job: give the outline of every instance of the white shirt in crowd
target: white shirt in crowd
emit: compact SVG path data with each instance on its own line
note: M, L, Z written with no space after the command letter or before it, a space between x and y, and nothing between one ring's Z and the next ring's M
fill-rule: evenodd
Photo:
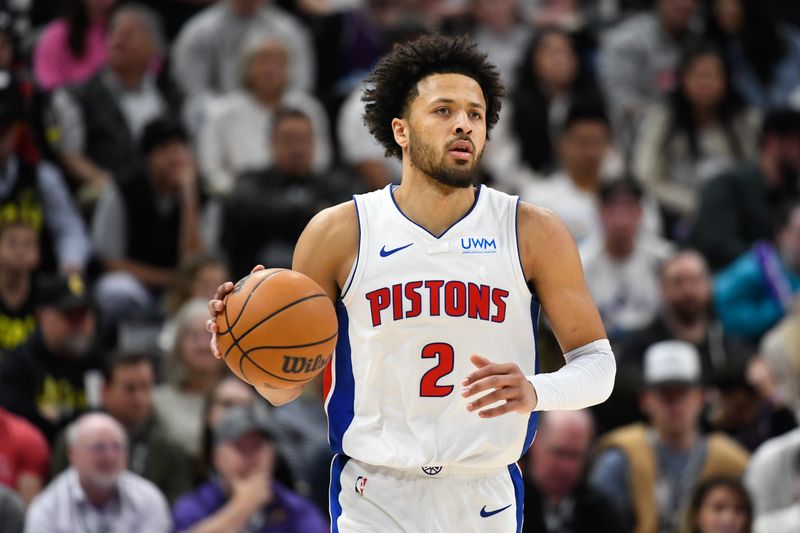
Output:
M231 190L238 175L245 171L267 168L273 162L272 145L272 121L274 112L257 101L247 92L237 91L208 102L206 117L198 138L198 157L202 174L214 194L226 194ZM314 152L313 167L316 172L324 172L332 162L332 148L326 111L316 98L302 92L288 92L283 98L280 105L302 111L310 118L314 132Z
M659 265L672 254L672 244L658 237L639 237L632 255L622 260L613 259L606 251L601 237L592 238L579 249L586 279L586 283L602 317L604 325L610 338L617 338L647 325L656 315L660 307L661 297L659 278Z
M90 503L78 479L78 474L73 468L69 468L53 480L31 503L26 516L25 533L108 533L117 532L146 533L167 533L172 531L171 515L166 499L153 483L129 471L122 471L118 479L116 495L102 510Z

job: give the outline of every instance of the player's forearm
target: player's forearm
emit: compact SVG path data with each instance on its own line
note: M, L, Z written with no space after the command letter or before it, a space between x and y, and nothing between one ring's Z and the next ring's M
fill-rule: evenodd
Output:
M528 377L537 394L537 403L535 410L539 411L554 410L573 410L582 409L605 401L612 393L616 371L616 361L607 339L602 339L582 346L565 354L566 365L556 372L540 374Z

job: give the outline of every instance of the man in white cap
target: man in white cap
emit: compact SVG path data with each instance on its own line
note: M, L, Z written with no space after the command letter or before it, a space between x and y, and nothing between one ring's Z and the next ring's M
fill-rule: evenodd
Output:
M684 341L669 340L653 344L644 352L644 389L641 396L642 407L649 420L649 425L638 423L622 427L606 435L599 443L599 454L590 475L590 484L612 499L637 533L656 533L676 530L697 482L710 477L723 475L739 478L748 461L748 452L732 440L720 434L700 435L699 419L704 403L699 353L693 345Z

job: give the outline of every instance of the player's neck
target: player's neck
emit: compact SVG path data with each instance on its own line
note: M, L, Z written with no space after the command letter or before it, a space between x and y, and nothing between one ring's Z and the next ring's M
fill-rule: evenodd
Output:
M412 177L404 173L401 185L393 191L394 198L399 208L405 216L434 235L439 236L467 213L472 207L476 199L475 187L459 188L445 186L426 176L416 176Z

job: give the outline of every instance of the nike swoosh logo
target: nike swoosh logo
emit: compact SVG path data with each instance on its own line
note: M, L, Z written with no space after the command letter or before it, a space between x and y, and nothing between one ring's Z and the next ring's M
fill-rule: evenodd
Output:
M505 507L496 510L490 511L486 511L486 506L483 506L483 507L480 512L480 516L484 518L487 518L497 514L511 507L512 504L510 504Z
M391 255L397 252L409 247L414 244L413 241L412 243L389 250L385 250L385 244L380 251L380 256L382 257L386 257Z

